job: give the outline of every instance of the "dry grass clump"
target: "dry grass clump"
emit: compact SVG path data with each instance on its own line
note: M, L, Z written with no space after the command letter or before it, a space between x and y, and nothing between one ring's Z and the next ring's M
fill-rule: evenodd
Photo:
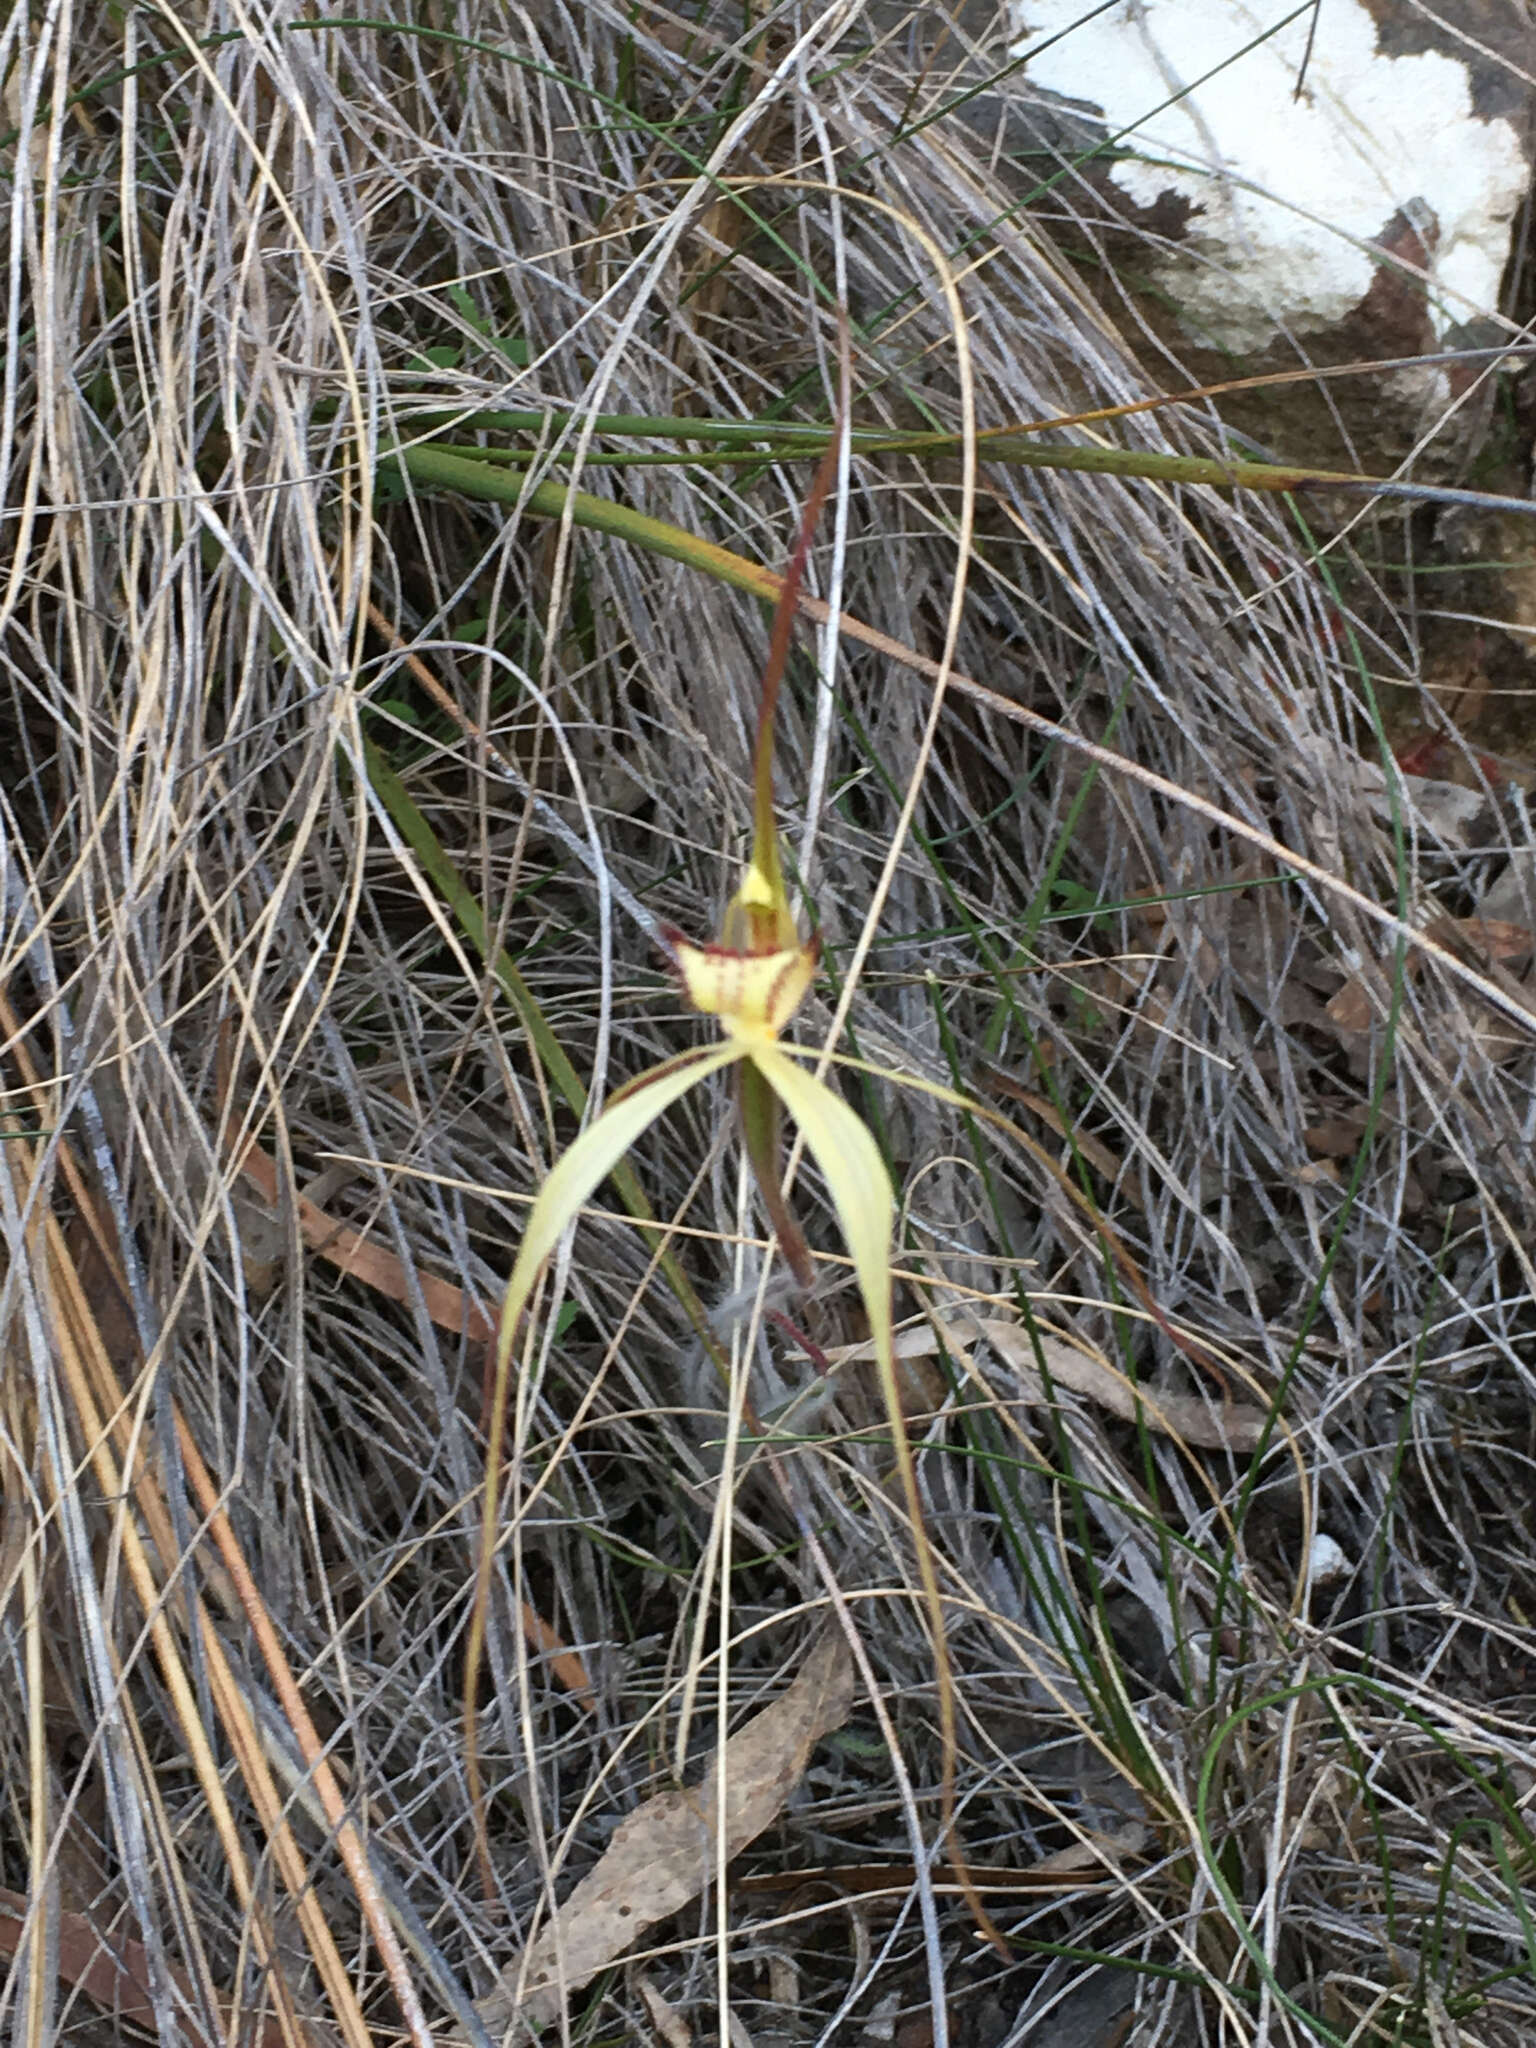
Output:
M827 420L846 304L859 428L957 428L957 354L933 247L960 280L980 425L1037 421L1149 395L1128 343L1017 205L1019 181L873 13L547 9L379 3L342 28L289 9L70 10L6 24L8 376L0 439L6 530L4 1362L0 1875L5 2019L28 2044L125 2022L202 2041L237 2024L285 2041L457 2028L630 1812L782 1688L839 1590L876 1679L731 1878L571 2002L576 2037L886 2038L976 2042L1524 2041L1532 2022L1532 1232L1529 824L1517 791L1480 799L1475 830L1382 767L1373 691L1412 680L1411 636L1344 537L1324 562L1281 502L982 462L957 669L1202 801L1198 809L953 692L928 750L929 682L829 627L807 638L781 719L779 792L828 968L805 1033L828 1023L913 778L917 808L849 1012L848 1048L884 1068L978 1094L1034 1144L880 1080L845 1083L884 1140L903 1201L897 1310L938 1333L912 1365L912 1415L961 1684L961 1837L1011 1954L981 1948L935 1848L933 1668L837 1235L809 1177L800 1196L824 1284L753 1314L765 1246L716 1097L691 1097L644 1140L636 1177L674 1236L670 1284L610 1186L551 1280L516 1401L480 1744L491 1789L491 1895L477 1875L457 1704L484 1457L485 1344L529 1196L576 1124L508 968L595 1102L688 1038L646 922L710 931L745 837L761 615L685 564L521 511L413 490L386 456L434 411L548 409L528 478L571 480L772 567L788 552L808 463L711 464L695 449L615 471L594 416ZM855 454L812 570L820 593L906 647L937 658L957 575L960 459ZM1220 453L1215 411L1189 404L1092 430L1138 450ZM490 927L483 952L382 790L392 775ZM1428 953L1256 848L1266 834L1435 940ZM1476 923L1501 872L1513 906Z

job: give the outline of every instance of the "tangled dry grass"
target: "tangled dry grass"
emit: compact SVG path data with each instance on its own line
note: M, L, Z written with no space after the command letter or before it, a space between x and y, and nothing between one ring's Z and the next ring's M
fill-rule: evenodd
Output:
M610 1189L556 1274L518 1391L481 1740L491 1791L489 1893L476 1870L457 1702L483 1464L484 1352L524 1205L574 1125L493 962L512 961L594 1100L687 1037L644 921L710 930L742 842L762 616L685 565L517 511L411 492L382 459L423 410L548 409L533 465L774 566L787 554L807 464L601 466L594 416L827 419L848 306L859 426L957 426L957 354L934 249L960 279L979 422L1037 421L1148 396L1147 374L972 123L948 117L953 60L915 70L899 10L741 11L384 0L329 28L287 4L120 10L65 4L5 23L4 775L5 1337L0 2000L15 2038L366 2039L458 2029L629 1813L783 1688L840 1594L875 1682L813 1755L786 1811L716 1887L570 2002L574 2038L1126 2043L1528 2041L1536 2024L1533 1701L1531 1008L1516 934L1532 925L1531 836L1518 788L1483 802L1481 840L1383 767L1373 692L1416 683L1411 623L1347 531L1322 562L1285 505L1121 479L982 465L956 667L1203 801L1196 809L952 693L929 748L930 682L825 627L782 714L780 792L837 998L907 794L917 806L848 1015L852 1050L1017 1116L1034 1149L928 1096L852 1081L902 1190L899 1309L936 1333L911 1386L962 1688L961 1836L1011 1953L981 1946L936 1854L933 1672L843 1266L767 1321L750 1314L766 1249L716 1097L662 1120L636 1169L736 1374L730 1385ZM956 578L961 461L854 456L813 572L820 593L908 648L939 654ZM488 966L380 791L393 774L491 925ZM1210 406L1132 415L1124 445L1205 454L1223 447ZM1254 847L1267 834L1436 940L1428 953ZM1028 1320L1087 1349L1086 1391L1040 1384ZM1504 875L1503 953L1471 921ZM1117 1262L1068 1186L1085 1187L1125 1249ZM811 1242L837 1242L802 1175ZM774 1461L743 1420L747 1375Z

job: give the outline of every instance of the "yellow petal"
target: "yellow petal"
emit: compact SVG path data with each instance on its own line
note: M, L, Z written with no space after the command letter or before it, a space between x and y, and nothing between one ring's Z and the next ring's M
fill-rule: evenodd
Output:
M895 1196L874 1136L845 1102L812 1075L802 1070L782 1049L770 1043L752 1048L750 1058L795 1120L820 1169L840 1221L862 1295L905 1502L911 1524L918 1575L929 1620L936 1671L943 1768L942 1784L943 1838L952 1835L954 1764L957 1740L954 1677L946 1633L943 1596L926 1527L897 1375L892 1323L890 1270ZM960 1843L951 1845L964 1891L981 1931L1001 1942L966 1873Z
M884 1382L889 1375L889 1392L896 1392L892 1342L890 1270L894 1197L884 1162L870 1130L840 1096L799 1066L781 1049L771 1045L753 1048L751 1059L795 1120L822 1174L842 1228L869 1318L871 1339ZM892 1423L900 1424L899 1402Z
M744 1056L748 1048L740 1042L729 1042L659 1068L630 1086L580 1135L549 1172L530 1212L508 1286L498 1332L488 1439L480 1547L465 1650L464 1740L472 1808L480 1816L482 1799L476 1715L478 1686L496 1545L496 1520L513 1346L521 1317L544 1261L590 1195L656 1118L697 1083Z
M587 1199L655 1119L697 1083L744 1054L744 1046L727 1044L704 1050L690 1060L676 1062L631 1084L557 1161L542 1186L530 1212L507 1291L498 1338L498 1372L510 1350L516 1326L543 1262Z

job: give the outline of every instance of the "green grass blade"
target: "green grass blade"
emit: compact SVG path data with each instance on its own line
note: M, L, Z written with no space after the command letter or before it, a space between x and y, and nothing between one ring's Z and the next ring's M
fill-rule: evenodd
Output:
M985 437L980 451L986 460L1027 467L1230 489L1246 489L1285 494L1309 488L1394 492L1398 486L1357 473L1332 471L1303 465L1185 455L1170 452L1078 444L1040 443L1016 428ZM637 521L646 516L555 483L541 484L528 493L515 477L502 474L503 452L424 443L389 452L418 484L458 490L469 496L516 503L551 517L563 514L569 497L575 523L623 533L627 522L612 523L615 513ZM857 437L854 444L860 453L944 453L956 447L959 436L927 433L907 436ZM739 451L740 459L759 463L774 451L759 447ZM778 438L776 430L757 428L757 439ZM822 446L830 437L831 429L818 430ZM809 446L793 451L808 455L820 450Z

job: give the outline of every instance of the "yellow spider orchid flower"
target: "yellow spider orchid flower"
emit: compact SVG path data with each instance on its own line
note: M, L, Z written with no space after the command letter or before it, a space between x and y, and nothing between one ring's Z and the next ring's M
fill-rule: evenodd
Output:
M786 890L773 804L771 749L778 684L786 662L804 559L835 465L836 441L816 478L773 622L755 750L753 852L715 944L697 944L672 927L661 934L685 996L696 1011L719 1019L723 1041L664 1063L627 1084L553 1166L532 1206L509 1281L497 1337L478 1574L466 1649L465 1744L469 1789L488 1878L476 1728L477 1693L496 1544L497 1506L514 1341L541 1269L585 1203L650 1126L688 1092L729 1067L738 1071L742 1136L775 1235L798 1280L809 1290L815 1276L808 1249L782 1195L778 1123L786 1109L819 1168L844 1236L867 1317L933 1639L944 1753L943 1830L951 1834L955 1740L954 1690L938 1579L924 1525L915 1467L899 1395L894 1352L890 1276L895 1205L891 1182L875 1139L853 1109L778 1041L812 985L819 952L818 942L802 940ZM980 1903L955 1844L952 1859L981 1931L1007 1952Z

